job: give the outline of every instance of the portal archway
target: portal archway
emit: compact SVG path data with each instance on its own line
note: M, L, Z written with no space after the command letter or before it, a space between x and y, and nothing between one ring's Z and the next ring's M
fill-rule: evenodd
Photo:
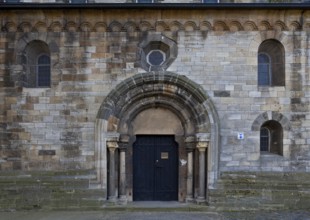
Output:
M150 73L139 74L125 80L114 88L103 102L97 115L96 132L97 177L103 189L108 191L108 200L115 201L117 197L124 201L132 199L132 189L130 176L125 175L133 172L130 168L130 150L135 140L135 135L140 134L135 127L133 122L137 121L137 117L150 112L155 112L159 110L166 111L173 115L180 123L177 128L171 128L170 135L175 135L175 140L178 142L179 148L185 149L185 176L186 180L185 189L179 193L179 200L195 201L205 201L207 190L213 187L218 175L219 133L218 115L211 100L205 92L203 88L186 77L170 72L148 72ZM148 134L152 135L158 133L158 131L152 131L151 126L145 125L148 130ZM105 161L109 161L108 165Z

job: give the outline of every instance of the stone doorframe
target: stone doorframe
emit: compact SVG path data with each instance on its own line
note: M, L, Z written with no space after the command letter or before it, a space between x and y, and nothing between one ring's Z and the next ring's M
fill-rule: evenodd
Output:
M176 115L180 120L184 129L184 143L187 150L187 190L186 201L190 202L194 200L193 183L193 152L196 148L199 152L199 188L198 196L194 199L198 202L202 202L206 201L206 193L208 189L212 189L218 177L219 145L219 121L217 113L211 100L202 87L184 76L169 72L147 72L149 73L138 74L125 80L118 85L111 91L102 104L99 110L96 121L96 131L95 140L97 180L101 189L105 190L107 199L114 202L118 200L122 202L126 202L126 164L125 160L126 156L126 150L132 138L130 122L141 112L146 109L159 107L168 109ZM116 155L119 159L119 163L115 169L115 159ZM207 158L207 167L204 165Z

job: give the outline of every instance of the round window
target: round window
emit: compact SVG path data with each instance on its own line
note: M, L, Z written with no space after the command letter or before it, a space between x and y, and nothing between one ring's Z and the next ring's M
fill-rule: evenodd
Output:
M147 61L149 65L154 66L158 66L164 63L166 59L166 55L163 51L159 50L153 50L149 52L147 56Z

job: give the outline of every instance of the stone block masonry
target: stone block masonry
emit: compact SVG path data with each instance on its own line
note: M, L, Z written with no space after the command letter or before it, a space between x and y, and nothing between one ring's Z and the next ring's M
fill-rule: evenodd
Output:
M286 202L281 208L309 208L309 185L306 179L310 170L309 131L310 127L308 82L310 46L309 37L310 15L308 10L275 8L267 10L255 8L248 10L222 9L146 9L139 11L127 9L72 9L66 10L52 9L10 10L1 10L0 19L0 177L0 209L51 207L63 208L74 207L99 207L110 197L115 198L119 192L126 198L132 198L132 156L126 149L132 147L134 139L135 118L146 108L164 108L174 115L181 129L177 129L177 134L166 128L161 129L159 122L137 129L142 133L156 125L156 135L164 131L175 136L180 146L180 159L193 160L191 165L180 169L179 197L181 202L187 195L191 201L199 195L202 202L217 203L224 206L225 201L242 201L244 205L258 197L261 205L279 204L283 198ZM283 47L285 62L285 84L280 86L258 86L258 51L262 42L267 40L279 42ZM45 45L50 56L51 86L34 88L26 84L28 78L37 73L28 64L32 61L29 46L38 41ZM283 131L278 138L283 146L279 154L260 151L260 129L265 123L276 121ZM171 45L175 46L169 66L156 72L150 72L141 64L149 62L147 53L142 60L141 43L153 38L157 40L142 50L164 50L161 60L170 56ZM122 159L120 164L120 151L116 146L113 151L113 162L109 159L112 153L107 150L106 142L113 140L117 146L122 143ZM239 173L246 173L246 182L254 176L263 179L262 184L243 184L244 177ZM194 145L195 141L208 143L200 155L196 149L184 145ZM264 186L267 175L275 185L269 188ZM270 192L279 186L283 187L283 197L278 192ZM294 196L294 204L287 202L291 192ZM120 185L121 178L121 192L110 190ZM282 181L286 180L286 174L290 177L287 186ZM120 167L127 170L118 176ZM194 172L187 177L187 168ZM169 39L170 44L160 40ZM278 173L282 179L277 182ZM225 196L220 198L221 191Z
M79 171L53 172L49 171L29 172L26 175L22 172L2 172L0 176L0 192L1 196L0 203L1 211L15 210L52 209L57 210L80 209L80 208L87 209L96 209L100 207L104 204L102 196L105 192L101 189L92 188L92 182L96 177L92 171L86 170L81 170Z

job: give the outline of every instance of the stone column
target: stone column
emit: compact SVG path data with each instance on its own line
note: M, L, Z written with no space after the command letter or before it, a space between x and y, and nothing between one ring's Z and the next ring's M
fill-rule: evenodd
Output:
M203 141L199 141L197 145L197 148L199 152L199 190L198 194L197 203L202 203L206 201L206 186L205 188L206 182L206 175L205 177L206 171L206 167L205 158L206 150L208 146L208 142Z
M123 204L127 204L126 187L126 155L127 147L128 143L121 142L119 143L120 157L120 170L119 187L119 195L120 203Z
M115 202L116 200L115 183L115 151L118 147L117 141L107 141L107 146L109 150L109 187L109 193L108 198L111 202Z
M185 140L187 155L187 189L186 202L192 202L194 201L193 186L193 170L194 165L193 160L193 152L195 147L195 143L193 138L189 137Z

